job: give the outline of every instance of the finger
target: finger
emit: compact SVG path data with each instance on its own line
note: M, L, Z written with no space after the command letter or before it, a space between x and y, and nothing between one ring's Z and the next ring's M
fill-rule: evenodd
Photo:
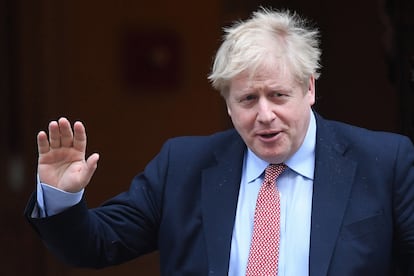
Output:
M86 147L87 139L86 132L84 126L81 122L78 121L74 123L73 145L73 147L79 151L84 152L86 152Z
M66 118L60 118L58 122L59 125L61 146L64 147L71 147L73 144L73 132L69 122Z
M50 148L57 148L61 146L60 132L58 122L54 121L53 121L49 123L48 131L49 129L49 140Z
M47 135L44 131L40 131L37 136L38 152L40 154L44 154L50 151L49 143Z

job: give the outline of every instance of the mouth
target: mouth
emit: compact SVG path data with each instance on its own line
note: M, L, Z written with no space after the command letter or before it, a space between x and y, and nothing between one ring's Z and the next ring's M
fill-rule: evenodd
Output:
M261 134L260 136L264 138L270 138L274 137L279 133L270 133L268 134Z
M280 132L276 131L272 132L266 132L258 133L258 136L262 138L263 139L269 140L270 139L274 138L280 134Z

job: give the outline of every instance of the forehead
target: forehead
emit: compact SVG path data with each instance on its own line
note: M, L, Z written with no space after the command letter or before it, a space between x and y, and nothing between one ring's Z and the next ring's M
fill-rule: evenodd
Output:
M282 88L289 89L297 85L294 76L286 65L282 62L274 58L270 58L255 68L248 70L246 70L237 75L231 80L230 85L230 91L235 90L247 90L265 88Z

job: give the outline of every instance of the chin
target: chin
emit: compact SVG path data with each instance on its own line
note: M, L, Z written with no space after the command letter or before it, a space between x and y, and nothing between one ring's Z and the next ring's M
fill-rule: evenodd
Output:
M272 164L277 164L282 163L287 159L285 154L277 153L265 153L267 154L259 155L258 155L259 157L267 162L271 163Z

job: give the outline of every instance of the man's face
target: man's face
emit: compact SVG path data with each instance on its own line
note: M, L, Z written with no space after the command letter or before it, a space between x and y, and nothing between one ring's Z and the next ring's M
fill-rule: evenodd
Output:
M315 101L314 79L312 76L306 85L299 84L288 70L280 70L278 66L261 66L252 77L246 73L242 73L231 80L229 92L226 98L227 110L235 128L239 133L246 144L257 156L270 163L282 163L294 154L302 144L308 128L312 106Z

